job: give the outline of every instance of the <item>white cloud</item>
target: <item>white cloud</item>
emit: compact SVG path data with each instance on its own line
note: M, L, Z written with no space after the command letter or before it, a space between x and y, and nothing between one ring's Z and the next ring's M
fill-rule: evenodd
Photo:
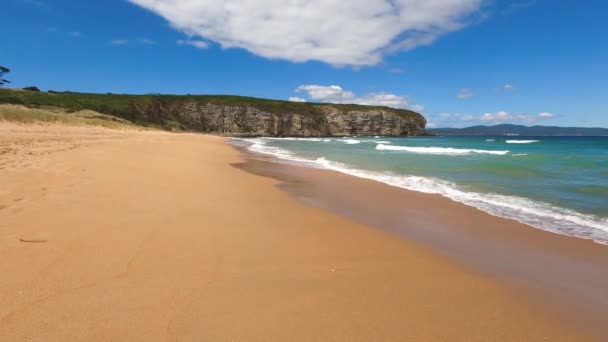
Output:
M510 84L506 84L502 86L499 89L499 90L507 92L508 91L512 91L514 88L514 86Z
M109 42L111 43L109 44L118 46L122 45L126 45L130 42L128 40L124 39L114 39Z
M544 120L551 119L557 117L554 114L545 112L536 115L520 114L514 114L504 111L500 111L498 112L488 112L478 116L474 115L456 113L458 114L443 113L433 116L428 119L432 120L438 127L459 127L465 125L480 124L491 125L507 123L520 124L529 124Z
M289 100L291 102L307 102L307 100L303 98L299 97L289 97L288 101Z
M486 113L480 116L479 120L484 122L501 123L507 121L509 121L513 119L512 115L506 112L502 111L503 112L491 113Z
M476 119L476 117L472 115L466 114L456 114L456 118L461 121L466 122L475 121Z
M512 114L502 111L503 112L491 113L486 113L479 117L480 121L495 123L496 124L509 122L520 123L532 123L541 120L550 119L555 117L555 115L551 113L544 112L536 115L520 114Z
M81 32L77 31L70 31L72 32L68 32L68 36L69 35L75 38L79 38L83 36L83 34Z
M430 120L430 119L427 118L427 121L426 128L437 128L438 126L435 122Z
M472 98L474 94L473 93L470 89L466 88L462 88L457 95L457 98L462 99L467 99Z
M323 86L325 85L302 85L294 90L298 93L305 93L312 101L341 104L355 104L375 106L384 106L394 108L411 108L414 110L423 110L424 106L415 104L410 106L408 102L408 97L384 92L379 92L369 93L363 96L358 96L351 91L348 91L337 85Z
M419 112L424 111L425 107L421 105L415 104L411 105L409 107L411 110Z
M193 46L200 49L205 49L209 47L209 45L207 42L200 40L191 40L193 39L185 40L181 40L181 39L176 42L179 45L188 45Z
M343 90L342 87L335 85L326 86L320 85L300 85L296 90L296 92L306 92L310 98L317 101L335 103L346 103L355 97L354 93L347 91Z
M262 57L300 62L315 60L335 65L350 65L355 66L374 65L380 62L385 54L432 44L436 39L449 32L458 30L465 26L468 18L478 12L484 0L435 0L431 1L409 0L254 0L128 0L133 3L164 17L174 28L192 37L199 37L219 43L223 48L241 48Z

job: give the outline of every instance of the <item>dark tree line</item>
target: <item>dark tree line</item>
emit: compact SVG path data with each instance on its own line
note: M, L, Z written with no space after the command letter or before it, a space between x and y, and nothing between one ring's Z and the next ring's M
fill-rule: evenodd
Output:
M11 82L3 78L5 74L10 72L10 69L7 68L3 66L0 66L0 86L5 85L3 84L11 83Z

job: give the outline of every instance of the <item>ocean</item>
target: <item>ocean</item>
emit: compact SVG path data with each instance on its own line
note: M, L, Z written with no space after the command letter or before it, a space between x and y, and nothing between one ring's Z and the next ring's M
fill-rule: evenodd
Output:
M359 177L375 180L393 186L415 191L438 194L497 216L516 220L534 227L556 233L593 240L599 243L608 244L608 137L515 137L493 136L457 137L421 137L393 138L376 136L372 137L317 138L267 138L235 139L235 143L247 145L250 151L272 155L278 161L304 166L332 170Z

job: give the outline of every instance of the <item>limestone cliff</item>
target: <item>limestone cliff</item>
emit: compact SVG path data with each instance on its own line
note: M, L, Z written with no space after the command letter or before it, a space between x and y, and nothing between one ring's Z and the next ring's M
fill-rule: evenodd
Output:
M358 135L409 136L425 135L426 120L419 114L411 111L394 109L383 107L372 107L345 105L319 104L308 104L300 107L305 110L268 108L251 104L226 104L209 102L205 103L194 100L184 101L154 101L150 103L132 105L132 112L136 115L135 120L144 119L154 121L154 118L170 117L183 129L234 136L335 136Z
M384 107L338 104L302 103L236 96L214 95L157 95L97 94L53 91L45 92L38 92L4 89L0 89L0 103L19 104L30 107L58 107L68 112L90 110L128 120L136 124L174 130L183 130L237 136L331 136L364 135L405 136L425 135L426 119L414 111Z

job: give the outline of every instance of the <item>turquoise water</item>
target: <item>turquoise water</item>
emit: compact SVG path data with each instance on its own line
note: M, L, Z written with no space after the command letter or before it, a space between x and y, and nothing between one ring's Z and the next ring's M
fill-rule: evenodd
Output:
M497 216L511 218L539 228L563 234L592 239L601 243L608 243L608 137L488 137L426 137L404 138L368 137L340 138L268 138L244 139L249 145L250 150L273 155L279 160L313 167L330 169L412 190L438 194L475 207Z

